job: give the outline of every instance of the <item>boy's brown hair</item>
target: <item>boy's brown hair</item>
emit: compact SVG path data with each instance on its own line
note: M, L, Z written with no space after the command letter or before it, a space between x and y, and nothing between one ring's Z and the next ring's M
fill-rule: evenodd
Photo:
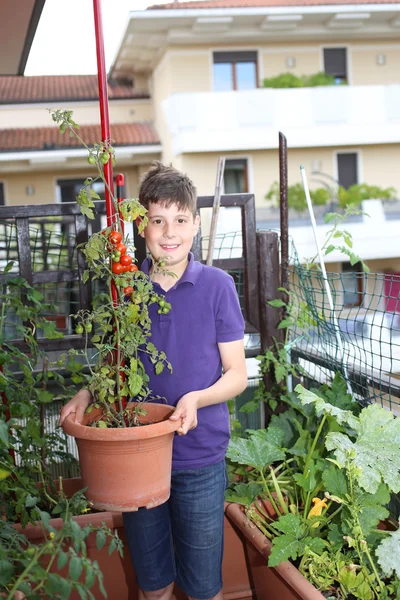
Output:
M165 165L159 161L155 161L142 180L139 191L139 201L147 210L150 203L165 205L168 209L172 204L176 204L180 210L184 210L188 209L194 217L196 216L197 194L196 187L188 176L182 173L170 165Z

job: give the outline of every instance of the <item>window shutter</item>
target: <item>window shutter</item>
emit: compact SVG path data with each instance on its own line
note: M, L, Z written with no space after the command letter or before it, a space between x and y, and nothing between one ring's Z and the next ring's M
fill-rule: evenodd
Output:
M246 51L242 52L238 51L236 52L213 52L213 60L214 64L219 63L226 63L249 62L257 62L257 51Z

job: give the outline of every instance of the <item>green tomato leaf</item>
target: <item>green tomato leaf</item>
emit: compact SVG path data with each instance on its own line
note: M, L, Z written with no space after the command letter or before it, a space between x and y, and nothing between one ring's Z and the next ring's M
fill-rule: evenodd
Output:
M9 445L8 425L4 420L0 420L0 441L4 444L7 449Z
M5 587L6 586L7 586L12 579L15 569L13 565L9 562L6 560L0 560L0 585Z
M82 559L77 556L73 556L70 561L69 568L69 574L72 580L76 582L77 581L78 581L83 569L82 560Z

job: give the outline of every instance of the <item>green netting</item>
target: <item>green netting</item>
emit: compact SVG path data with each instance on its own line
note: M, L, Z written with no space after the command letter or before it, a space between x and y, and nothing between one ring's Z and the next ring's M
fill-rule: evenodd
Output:
M290 331L290 344L292 352L292 360L297 360L309 378L317 382L329 382L337 369L344 375L356 399L364 405L375 401L396 413L400 413L400 304L398 275L390 275L382 273L364 273L356 270L326 273L334 304L334 311L330 308L323 274L318 266L310 267L302 265L293 245L292 247L289 294L290 300L290 314L295 322Z
M45 220L29 221L29 236L32 270L33 274L45 271L69 271L77 269L77 253L74 223L65 219L61 222L51 218ZM43 302L48 306L43 316L50 320L54 320L58 329L64 333L72 333L73 324L69 316L79 311L79 285L77 281L53 283L55 282L34 283L35 289L43 295ZM8 262L14 261L12 272L17 274L21 271L20 259L18 253L16 223L12 220L0 221L0 264L3 269ZM16 337L15 326L19 323L15 315L8 313L5 334L8 339Z

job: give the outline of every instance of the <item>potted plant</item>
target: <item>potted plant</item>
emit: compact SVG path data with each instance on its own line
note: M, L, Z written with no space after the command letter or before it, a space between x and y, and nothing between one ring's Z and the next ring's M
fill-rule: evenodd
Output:
M300 385L296 387L297 394L286 399L290 407L288 411L273 417L268 428L262 431L250 431L248 437L233 439L227 454L232 460L252 467L228 493L227 500L236 502L227 508L227 514L265 558L266 576L271 585L278 585L274 595L289 593L286 597L319 598L323 597L372 599L397 598L400 590L400 531L396 522L390 519L387 507L391 493L398 493L400 489L398 450L400 423L391 413L374 404L360 410L347 394L345 382L336 377L331 390L325 386L309 391Z
M76 131L80 127L72 120L72 111L52 111L52 118L59 126L61 133L68 132L79 140L88 151L88 162L97 168L97 179L88 178L76 199L82 213L93 219L94 200L100 199L91 186L98 179L103 181L111 197L113 210L112 224L100 232L94 233L86 244L80 247L87 264L83 279L104 282L106 289L99 297L91 312L81 310L76 316L76 332L85 336L86 340L84 355L87 359L88 376L82 375L93 401L86 412L83 422L79 424L70 414L63 423L64 432L75 437L78 446L82 477L91 505L100 510L134 511L140 506L153 507L165 502L169 498L172 457L172 444L174 433L179 427L180 422L168 420L174 409L153 396L147 385L148 379L139 354L147 353L157 374L172 368L163 352L159 352L151 341L151 322L149 316L149 305L156 303L160 312L167 313L170 307L163 297L155 293L148 277L138 269L134 259L129 252L134 250L132 243L124 234L124 222L137 222L140 232L146 225L146 211L136 199L117 201L104 175L104 165L115 157L109 140L88 147ZM87 348L89 343L97 350L95 363L88 357ZM161 270L165 267L161 260L155 267Z

